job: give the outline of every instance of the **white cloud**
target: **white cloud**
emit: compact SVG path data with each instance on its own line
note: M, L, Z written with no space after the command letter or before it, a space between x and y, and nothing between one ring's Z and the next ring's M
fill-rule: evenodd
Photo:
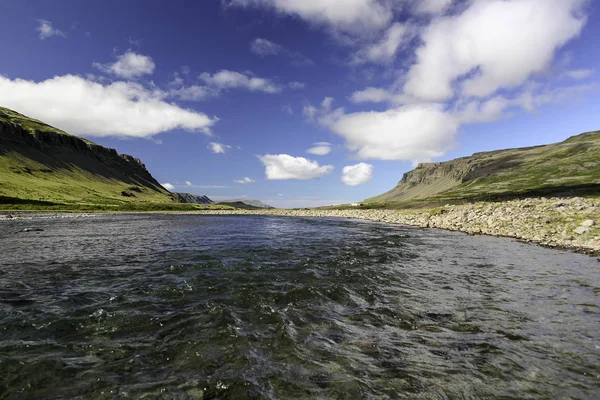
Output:
M217 118L209 118L206 114L186 109L164 101L165 93L159 90L150 90L137 83L117 81L107 85L72 75L65 75L39 82L18 79L12 80L0 75L0 104L41 120L73 134L92 136L150 137L160 133L179 128L191 131L201 131L210 136L212 126L217 122Z
M387 26L393 16L391 2L375 0L322 0L318 1L296 0L229 0L226 4L238 6L259 6L272 8L281 13L299 17L310 23L323 24L338 30L356 33L381 29Z
M373 87L369 87L359 91L355 91L351 96L351 101L355 103L364 103L369 102L378 103L388 101L394 97L387 90L380 88Z
M565 72L564 75L572 79L578 80L585 79L595 74L595 70L591 69L579 69L575 70L570 70Z
M234 182L242 184L246 184L253 183L256 181L248 177L244 177L243 179L239 180L234 180Z
M289 88L293 89L294 90L302 89L305 87L305 83L300 82L296 81L295 81L288 83Z
M258 156L261 162L265 165L266 169L265 173L268 180L286 180L290 179L301 180L305 180L318 178L331 172L335 168L331 165L320 166L317 162L301 157L294 157L286 154L272 155L268 154L263 156Z
M162 183L161 185L166 189L169 191L173 191L175 188L175 186L169 183Z
M130 79L153 73L155 68L155 64L151 57L135 53L129 50L127 52L121 55L117 56L117 62L105 64L95 63L92 66L106 73L112 74L121 78Z
M406 25L396 22L389 27L384 36L379 42L374 43L360 51L355 57L355 62L364 62L387 63L393 60L398 50L407 36L408 29Z
M350 186L355 186L363 184L368 182L372 179L373 175L373 166L369 164L361 162L361 163L354 165L344 167L342 173L341 179L344 184Z
M268 56L283 55L289 58L293 66L305 66L314 65L313 61L298 51L292 51L279 44L263 38L257 38L250 43L250 49L253 53L261 56L262 57Z
M217 97L219 94L218 90L204 86L192 85L193 86L182 87L170 90L169 93L170 96L186 101L200 101L208 99L213 97Z
M226 152L227 150L231 148L231 146L220 143L215 142L211 142L207 147L209 150L216 154L222 154Z
M537 108L545 104L559 103L571 101L590 92L596 92L600 91L600 84L594 83L585 84L548 89L540 88L534 86L527 88L520 93L512 97L508 97L500 95L481 101L476 99L458 103L454 113L461 123L477 123L494 121L509 116L513 111L520 110L533 111Z
M272 94L281 92L282 88L268 79L255 77L238 72L227 70L222 70L214 74L204 73L199 78L205 82L205 83L220 90L236 88L243 88L252 91L259 91Z
M280 52L284 50L283 46L263 38L257 38L251 42L250 48L252 52L258 55L265 56L276 55L280 53Z
M471 6L460 15L436 19L422 34L423 45L416 51L416 62L409 71L404 89L404 93L428 101L442 101L451 99L457 86L463 95L482 97L490 95L500 88L511 88L522 84L535 73L539 73L549 66L557 49L579 34L586 20L579 11L582 1L578 0L545 1L533 0L507 1L502 0L474 1ZM456 86L456 79L461 81Z
M439 104L416 104L398 107L382 112L373 111L345 114L338 112L332 116L320 118L321 123L328 126L331 130L346 140L346 147L355 152L360 159L407 160L416 163L429 160L441 156L455 145L454 138L460 122Z
M192 185L191 181L185 181L186 186L191 187L189 186L193 186Z
M43 40L55 36L66 37L64 33L58 29L54 28L51 22L47 20L38 20L38 26L36 29L37 32L39 32L39 38Z
M323 156L329 154L331 151L331 144L326 142L318 142L313 144L313 147L309 148L306 152L310 154Z

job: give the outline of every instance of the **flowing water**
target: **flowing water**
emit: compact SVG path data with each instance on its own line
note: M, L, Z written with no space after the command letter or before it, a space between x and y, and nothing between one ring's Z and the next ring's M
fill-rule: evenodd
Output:
M600 263L594 258L525 244L512 240L347 220L248 216L198 216L125 215L56 220L6 221L0 223L0 399L122 398L209 399L510 399L591 399L600 397ZM42 228L39 232L21 232L26 227Z

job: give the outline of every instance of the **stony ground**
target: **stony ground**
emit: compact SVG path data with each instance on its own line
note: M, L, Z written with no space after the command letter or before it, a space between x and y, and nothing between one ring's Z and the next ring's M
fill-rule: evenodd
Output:
M270 210L204 211L193 212L201 214L251 214L295 216L351 218L424 227L429 227L461 231L468 233L510 237L532 242L551 247L561 247L593 254L600 253L600 199L577 198L538 198L486 203L477 203L461 205L449 205L432 209L398 210Z

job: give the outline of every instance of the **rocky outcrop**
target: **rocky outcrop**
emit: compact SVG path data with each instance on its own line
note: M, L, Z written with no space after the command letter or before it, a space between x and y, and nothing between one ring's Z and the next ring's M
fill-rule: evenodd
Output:
M460 231L472 234L480 234L515 238L551 247L558 247L589 252L600 252L600 199L574 198L557 198L553 199L539 198L524 199L501 202L483 202L460 205L450 205L435 208L412 210L322 210L311 209L299 210L220 210L194 211L200 214L255 214L293 216L348 218L432 228Z
M420 164L413 170L405 173L394 189L365 201L379 203L400 202L418 199L443 200L462 200L467 199L523 197L534 195L557 195L593 189L600 194L600 136L600 132L596 131L574 136L560 143L540 146L475 153L471 156L443 162L425 163Z
M182 193L176 192L172 193L176 201L183 203L190 204L212 204L213 202L211 199L204 195L195 195L187 193Z

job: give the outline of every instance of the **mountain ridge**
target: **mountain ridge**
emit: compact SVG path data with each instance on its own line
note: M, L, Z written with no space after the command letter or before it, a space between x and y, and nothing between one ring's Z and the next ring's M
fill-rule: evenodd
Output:
M42 122L0 106L0 196L6 201L11 198L55 202L108 203L117 204L131 202L151 202L174 203L173 197L150 173L140 159L126 154L120 154L114 149L104 147L88 140L67 133Z
M588 190L600 190L600 131L591 131L570 137L562 142L550 144L473 153L473 155L442 162L421 163L414 169L403 174L402 178L394 188L380 195L365 200L366 203L381 203L429 200L449 200L519 196L530 194L547 194L572 193Z

